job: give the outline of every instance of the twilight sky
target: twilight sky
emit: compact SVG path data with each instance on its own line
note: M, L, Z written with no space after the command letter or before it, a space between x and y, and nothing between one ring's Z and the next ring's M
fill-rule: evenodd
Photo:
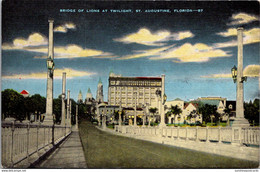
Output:
M125 76L155 76L166 75L166 83L165 87L168 100L180 98L186 101L200 97L213 96L224 97L230 100L236 100L236 86L233 82L230 72L232 67L237 64L237 45L236 28L244 26L244 75L249 76L245 85L245 101L258 97L259 89L259 44L260 40L259 15L259 2L241 2L237 1L231 2L123 2L54 1L26 1L22 0L16 1L2 1L2 90L11 88L21 92L24 88L31 94L40 94L46 97L46 80L47 72L46 63L48 36L48 18L54 18L54 59L55 65L54 98L61 94L61 78L62 72L67 71L67 89L71 89L71 96L76 100L80 89L85 99L88 88L90 88L94 97L96 96L96 91L99 78L103 81L105 101L107 100L108 84L108 77L111 70L115 73Z

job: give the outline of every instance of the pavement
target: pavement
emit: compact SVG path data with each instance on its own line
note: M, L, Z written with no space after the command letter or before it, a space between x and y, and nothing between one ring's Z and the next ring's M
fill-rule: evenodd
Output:
M64 168L69 169L76 168L78 169L83 168L87 168L86 161L84 155L83 148L80 140L79 133L78 131L72 131L72 132L68 138L52 153L45 159L35 166L35 168L43 168L58 169L62 169Z
M195 151L203 152L218 155L245 160L254 161L259 162L260 158L259 159L260 153L259 147L251 147L241 146L229 144L220 143L206 142L198 142L190 140L185 140L179 139L179 140L172 138L168 138L158 136L150 135L142 135L136 134L120 133L113 131L115 130L107 129L101 129L102 130L109 133L117 135L122 136L148 141L156 143L163 144L176 147L188 149ZM98 126L97 128L100 129Z

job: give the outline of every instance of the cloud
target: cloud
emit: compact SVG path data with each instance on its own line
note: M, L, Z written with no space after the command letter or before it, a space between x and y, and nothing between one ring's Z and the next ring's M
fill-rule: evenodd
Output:
M72 23L65 23L65 24L58 26L54 28L54 32L60 32L65 33L69 30L67 29L76 29L76 25Z
M240 13L232 15L232 19L231 17L232 22L227 25L233 25L246 24L254 21L258 21L259 19L258 17L244 13Z
M260 69L260 65L248 65L244 70L244 72L243 72L245 76L250 77L259 77Z
M36 46L47 45L48 41L47 43L47 38L41 34L39 33L31 33L33 34L29 35L27 39L25 38L18 38L14 39L12 44L8 44L6 43L2 45L2 49L5 50L19 49L23 49L27 47L32 47Z
M63 69L55 69L54 72L54 78L57 79L61 79L62 77L62 73L65 72L66 72L66 78L68 78L81 77L94 75L95 73L84 71L72 70L74 69L69 68L65 68ZM6 76L2 76L3 79L46 79L47 77L47 72L41 72L43 73L38 72L40 73L23 74L18 74Z
M227 57L231 56L231 54L227 54L229 53L219 49L214 49L214 48L202 43L198 43L193 45L189 43L186 43L182 45L182 46L170 49L165 52L161 53L159 57L155 57L149 58L153 60L170 59L176 59L178 60L173 60L173 62L206 62L213 58L222 57Z
M243 35L243 44L249 44L256 43L260 42L260 28L255 28L248 30L244 30ZM228 47L230 47L237 46L237 40L232 40L227 42L221 43L217 43L213 45L217 48ZM220 35L224 37L237 36L237 30L233 28L229 29L225 32L216 33L219 35Z
M162 42L164 42L170 40L180 40L193 37L194 35L189 31L185 31L172 34L171 32L164 30L153 33L148 29L146 28L140 28L138 32L130 34L121 38L117 38L113 41L122 42L126 44L134 43L141 44L149 46L162 46L166 44Z
M191 38L195 36L189 31L184 31L182 32L178 32L178 33L174 35L176 41L177 40L182 40L187 38Z
M112 53L107 53L99 50L89 49L84 49L80 46L73 44L66 46L62 46L54 47L54 57L55 59L72 58L88 57L107 58L111 58L116 57L111 54ZM42 48L26 49L29 51L37 52L42 53L46 53L47 55L48 50L47 46L46 48ZM33 57L36 58L46 58L46 56L42 56L40 57L38 56Z
M260 65L249 65L245 67L243 71L243 75L249 77L259 77L260 69ZM203 76L200 77L204 78L230 78L232 77L231 73L224 73L220 74L214 74Z
M161 55L159 54L168 49L170 49L168 48L175 46L173 45L169 46L160 48L145 50L139 51L136 52L140 52L132 55L129 55L119 58L116 59L118 60L134 59L139 58L146 57L150 56L149 57L157 55Z
M27 39L23 38L18 38L14 39L12 44L3 43L2 48L2 50L21 50L40 53L43 54L47 54L43 56L37 56L34 58L46 58L48 52L48 48L47 45L48 43L47 38L39 33L32 33ZM55 58L74 58L85 57L106 58L114 58L113 54L97 50L85 48L85 49L78 45L72 44L71 45L63 46L55 46L54 48ZM73 27L69 25L68 25L67 27Z

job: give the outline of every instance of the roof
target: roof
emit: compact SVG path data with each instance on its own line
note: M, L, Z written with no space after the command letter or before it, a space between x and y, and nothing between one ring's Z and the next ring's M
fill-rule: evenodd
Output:
M102 84L101 78L99 78L99 80L98 84Z
M91 91L89 87L87 93L91 93Z
M197 109L198 108L198 104L196 103L185 103L184 109L185 109L191 104Z
M114 79L119 80L117 79L126 80L160 80L163 78L159 77L129 77L115 76L110 76L109 79Z
M30 93L26 90L22 90L24 91L20 92L20 94L25 95Z
M202 99L204 100L200 100L198 101L204 104L213 105L214 105L218 107L220 102L220 100L216 100Z
M181 98L177 98L172 101L184 101L180 99Z

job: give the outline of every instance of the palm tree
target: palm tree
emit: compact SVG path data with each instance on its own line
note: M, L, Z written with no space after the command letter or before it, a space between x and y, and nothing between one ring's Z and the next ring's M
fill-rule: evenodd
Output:
M153 124L154 122L154 117L155 113L159 110L155 107L154 108L150 108L149 111L149 112L153 114Z
M231 110L231 108L230 110L227 106L224 110L225 114L228 116L227 123L226 125L229 126L229 121Z
M174 117L174 123L175 125L175 120L176 116L182 113L182 111L177 105L173 106L171 105L170 111L172 115L173 113Z

